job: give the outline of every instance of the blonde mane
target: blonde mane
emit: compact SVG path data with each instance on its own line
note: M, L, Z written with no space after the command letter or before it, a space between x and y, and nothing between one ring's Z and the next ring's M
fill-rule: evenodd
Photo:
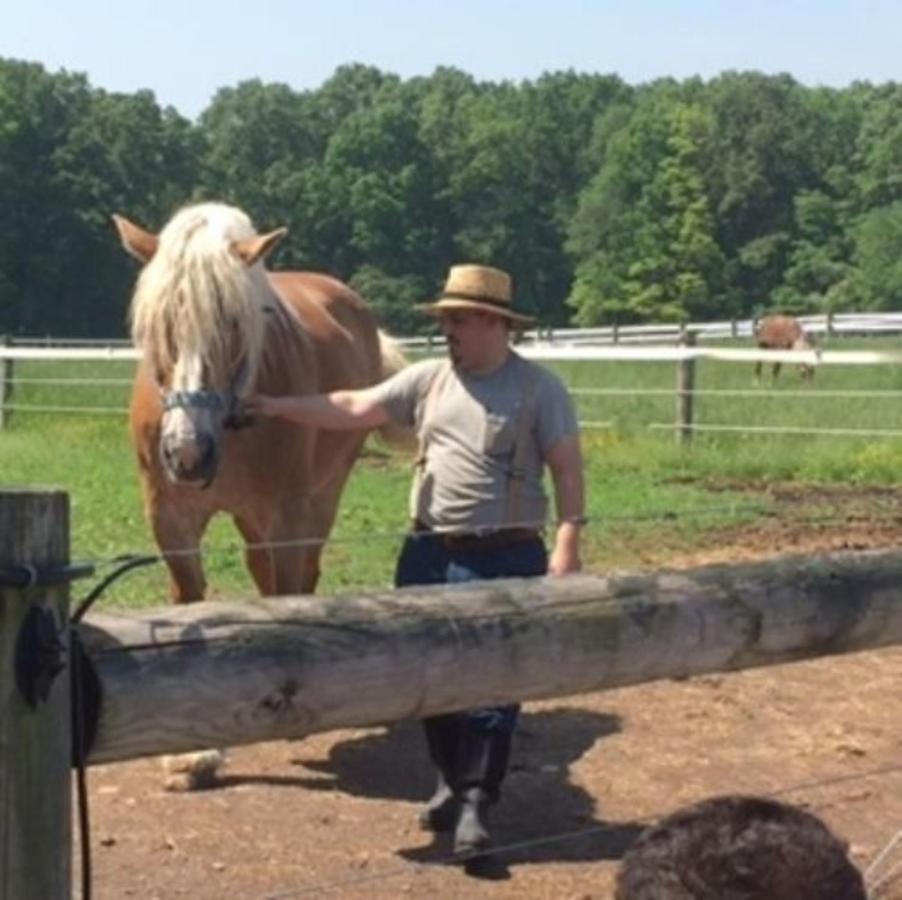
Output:
M265 327L264 309L274 298L261 264L248 267L231 248L232 242L256 234L248 217L237 208L211 203L187 207L179 211L160 233L157 251L140 275L131 304L130 317L133 340L156 375L171 372L180 355L189 354L202 358L211 384L225 386L243 361L251 375L257 371L262 352Z

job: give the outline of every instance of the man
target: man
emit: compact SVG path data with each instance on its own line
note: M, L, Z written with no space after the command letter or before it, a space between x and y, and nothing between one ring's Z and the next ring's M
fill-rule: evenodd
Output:
M299 397L251 397L246 404L247 413L274 416L323 428L377 428L391 421L416 429L420 447L411 497L412 533L406 538L397 562L396 586L576 572L580 569L580 529L585 524L582 462L577 422L568 393L557 376L517 355L510 347L511 330L532 320L512 309L511 279L505 272L487 266L467 265L452 266L440 299L421 308L438 319L447 341L449 360L429 360L408 367L381 384L365 389ZM519 707L510 705L430 717L423 721L429 753L438 770L438 786L420 820L424 828L440 831L453 829L456 853L474 853L490 846L485 811L499 796ZM549 514L541 477L546 464L553 480L556 511L553 546L549 557L541 533Z
M643 833L624 856L617 880L615 900L867 900L862 876L849 859L846 846L815 816L795 807L766 798L735 796L712 798L677 811Z

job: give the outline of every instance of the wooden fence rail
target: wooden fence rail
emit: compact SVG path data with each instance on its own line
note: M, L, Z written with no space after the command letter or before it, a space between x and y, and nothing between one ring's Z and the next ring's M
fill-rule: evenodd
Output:
M206 603L128 615L94 615L82 632L104 691L97 738L89 758L93 762L306 735L336 728L372 725L494 703L558 697L666 678L754 667L902 642L902 554L868 552L809 557L672 572L495 581L464 585L411 588L360 597L289 597L238 603Z

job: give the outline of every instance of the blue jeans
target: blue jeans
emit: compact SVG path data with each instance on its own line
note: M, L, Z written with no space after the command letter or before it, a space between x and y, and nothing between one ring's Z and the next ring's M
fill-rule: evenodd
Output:
M423 724L430 755L446 783L458 793L474 787L482 788L492 802L496 800L506 771L511 739L518 718L519 704L503 705L425 718ZM541 576L547 572L547 551L540 537L519 541L491 551L450 551L438 537L430 532L407 535L397 562L395 581L397 587L461 582L499 578Z

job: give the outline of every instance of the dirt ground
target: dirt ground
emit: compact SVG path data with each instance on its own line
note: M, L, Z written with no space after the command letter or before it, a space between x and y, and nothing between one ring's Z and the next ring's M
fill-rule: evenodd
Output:
M235 749L218 787L194 794L164 793L158 760L95 767L89 772L94 898L274 899L316 896L351 898L559 898L587 900L610 898L619 857L644 826L679 806L709 796L735 792L774 795L812 810L849 842L853 858L863 870L902 826L902 714L894 704L902 673L902 647L751 671L663 682L525 706L504 799L493 812L493 832L504 848L489 876L476 878L450 859L449 844L417 829L417 811L432 787L417 725L336 732L296 742L280 742ZM897 546L902 538L902 493L827 491L822 499L783 488L774 495L783 512L764 526L721 533L717 545L703 552L682 553L663 547L645 553L640 564L685 566L814 551ZM902 846L889 855L884 873L899 865L901 874L874 895L881 900L902 899ZM810 511L812 498L846 510L845 521L797 516L802 500Z

